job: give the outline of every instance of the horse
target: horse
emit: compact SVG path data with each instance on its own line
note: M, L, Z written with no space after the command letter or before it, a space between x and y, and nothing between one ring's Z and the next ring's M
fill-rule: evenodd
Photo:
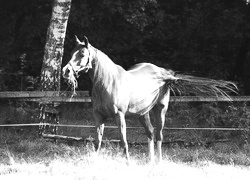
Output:
M149 112L153 112L156 122L156 131L157 157L159 162L162 161L162 150L163 131L165 120L165 115L168 108L170 96L170 91L194 95L212 95L221 96L230 101L230 97L228 93L237 91L237 86L232 82L220 80L215 80L191 75L179 74L170 69L162 68L150 63L140 63L133 66L127 71L119 65L115 64L107 55L90 44L86 36L81 42L75 35L76 41L76 45L72 52L71 58L67 64L62 68L62 75L67 82L71 85L74 92L77 87L77 79L79 76L79 72L83 72L88 73L93 84L91 96L93 105L93 117L96 123L97 134L95 140L95 149L99 153L103 136L105 120L110 117L114 119L118 125L121 141L121 146L126 157L129 161L128 143L126 136L126 126L125 115L130 114L135 114L139 115L139 120L145 130L148 140L148 152L150 162L155 162L154 151L154 128L151 123Z

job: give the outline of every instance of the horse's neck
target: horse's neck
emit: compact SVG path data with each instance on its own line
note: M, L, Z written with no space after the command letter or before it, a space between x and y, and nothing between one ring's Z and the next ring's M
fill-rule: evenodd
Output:
M107 88L112 82L117 77L118 73L117 65L106 55L102 52L96 49L93 57L93 67L92 72L91 70L89 74L94 86L95 85L102 86L102 87Z

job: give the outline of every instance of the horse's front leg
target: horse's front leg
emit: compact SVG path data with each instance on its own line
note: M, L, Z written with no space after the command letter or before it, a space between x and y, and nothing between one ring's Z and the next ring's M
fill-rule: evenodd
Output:
M99 153L101 147L102 139L104 131L104 127L103 118L99 113L94 111L93 116L95 120L96 124L96 129L97 131L95 141L95 148L97 153Z
M120 111L118 111L115 115L115 119L118 124L119 132L120 132L121 146L123 147L124 153L125 154L128 161L129 161L130 157L129 159L128 146L126 135L126 126L125 117L124 113L123 113Z

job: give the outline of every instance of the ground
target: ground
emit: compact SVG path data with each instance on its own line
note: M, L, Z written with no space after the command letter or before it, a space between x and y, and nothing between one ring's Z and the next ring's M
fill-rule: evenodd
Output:
M118 144L110 143L104 143L102 149L98 157L93 149L93 144L73 141L59 141L56 143L50 140L39 138L37 134L38 127L13 127L7 128L0 127L0 179L14 179L18 178L35 179L50 179L54 178L67 179L93 179L97 180L106 179L138 179L182 179L186 178L199 179L236 179L243 178L245 179L250 177L250 145L246 143L242 144L241 134L212 132L203 133L195 131L176 131L174 132L164 131L164 141L171 142L163 145L163 163L149 164L147 156L147 145L140 142L146 142L147 140L143 129L132 129L127 131L128 139L129 142L137 142L137 144L130 144L129 151L131 157L131 161L129 165L127 163ZM62 108L60 123L65 124L77 124L94 125L91 115L91 107L84 107L84 110L80 109L73 111L77 107L71 106ZM1 108L1 124L8 123L29 123L34 122L36 118L32 119L27 110L23 106L8 111L7 108ZM59 128L58 133L64 135L86 137L94 137L95 133L95 128ZM103 140L118 139L118 134L116 129L105 129L105 135ZM136 119L128 119L128 126L138 126L140 125ZM219 140L223 138L228 141L219 141L208 145L206 142L213 140ZM115 125L112 121L108 120L106 125ZM29 116L20 116L24 114ZM12 119L8 117L13 115ZM29 120L25 119L30 116Z
M1 132L0 144L0 179L11 179L22 178L31 179L35 178L42 179L50 179L54 178L67 179L93 179L97 180L102 179L129 179L181 179L185 178L200 179L229 179L250 178L250 146L245 146L245 149L239 149L232 152L226 145L218 145L210 148L200 147L163 147L163 163L149 164L147 156L147 146L143 145L137 145L131 146L129 150L131 157L131 161L128 165L118 144L104 144L101 152L98 156L93 149L93 144L80 142L70 143L60 141L56 143L41 138L37 138L35 134L20 132L14 133L6 130Z

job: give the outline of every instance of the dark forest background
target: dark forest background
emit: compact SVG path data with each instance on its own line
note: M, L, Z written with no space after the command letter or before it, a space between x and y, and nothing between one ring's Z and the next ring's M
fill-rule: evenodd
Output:
M75 45L75 34L81 39L85 34L92 45L106 53L113 61L126 69L139 62L150 62L163 67L172 69L176 71L192 73L196 75L219 79L230 80L237 83L242 93L250 96L250 6L244 0L124 0L72 0L71 14L69 18L64 52L63 67L70 58L70 53ZM15 90L37 90L39 82L47 30L51 16L52 0L10 0L1 2L0 11L0 91ZM87 75L81 75L79 90L90 90L91 84ZM68 88L66 84L62 83L62 90Z

